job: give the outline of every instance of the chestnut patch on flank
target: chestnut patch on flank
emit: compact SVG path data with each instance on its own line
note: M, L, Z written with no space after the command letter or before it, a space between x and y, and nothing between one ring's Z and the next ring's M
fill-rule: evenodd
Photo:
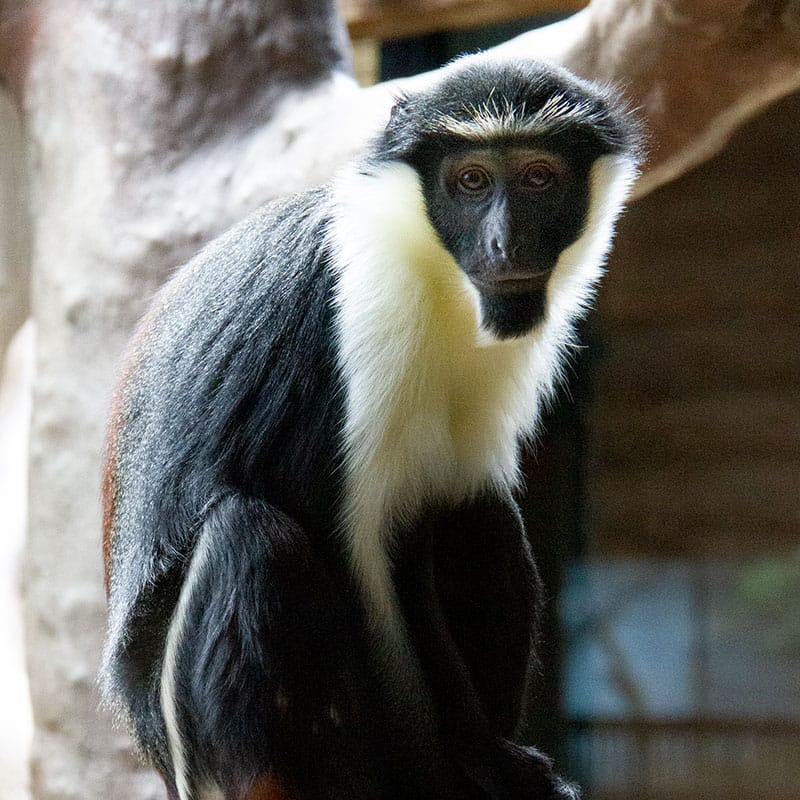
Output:
M292 796L287 792L277 777L269 775L260 778L256 781L243 800L293 800Z

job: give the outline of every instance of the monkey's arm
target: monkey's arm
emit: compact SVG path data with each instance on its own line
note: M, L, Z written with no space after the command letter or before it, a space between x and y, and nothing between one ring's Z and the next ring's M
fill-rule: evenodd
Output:
M536 610L539 604L540 584L516 506L511 498L484 496L450 511L428 515L421 525L419 542L398 566L398 589L411 640L416 648L435 701L443 739L454 761L461 765L468 777L492 798L572 798L578 796L555 775L549 760L532 748L523 748L510 742L520 720L534 652Z
M254 785L267 783L284 787L292 798L344 797L369 799L379 797L373 768L376 716L371 711L363 643L354 621L357 617L334 571L299 524L266 501L230 492L210 512L197 534L194 550L186 565L180 596L170 622L160 675L161 701L169 747L170 776L184 797L206 796L201 792L217 787L228 797L249 797Z
M447 627L468 670L484 712L495 730L505 737L512 737L516 731L524 701L533 652L541 590L537 571L526 540L518 512L510 498L502 500L486 498L465 505L440 520L436 527L433 556L435 589Z

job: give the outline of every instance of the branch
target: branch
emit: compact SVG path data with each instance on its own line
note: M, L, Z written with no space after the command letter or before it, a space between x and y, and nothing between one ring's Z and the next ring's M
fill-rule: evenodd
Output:
M553 61L584 77L619 84L642 116L650 133L649 158L635 192L639 197L683 174L720 151L735 130L774 101L800 88L800 0L594 0L589 7L560 23L535 30L498 47L497 51ZM420 85L431 79L431 74L361 90L338 79L303 98L292 94L273 117L292 144L280 155L284 164L292 163L287 175L275 174L275 193L325 180L339 163L357 153L372 130L385 119L396 91ZM0 0L0 81L18 87L25 70L39 5L18 0ZM352 19L367 19L377 6L385 13L386 5L365 0L346 0ZM464 6L464 0L415 0L424 7L447 13ZM253 84L287 86L273 75L265 74L255 63ZM411 15L406 4L388 20L400 30ZM506 5L537 5L533 0L506 0ZM269 105L274 108L278 98L265 92ZM268 26L271 14L258 23ZM333 127L330 120L347 121ZM329 57L318 60L331 66Z
M594 0L589 7L564 21L529 32L495 48L496 52L552 61L586 78L618 84L644 121L649 134L648 158L634 192L638 198L683 174L721 151L735 130L779 98L800 89L800 0ZM436 78L433 72L338 96L328 112L333 115L343 108L352 126L334 141L326 140L328 155L336 161L336 148L344 159L358 151L365 133L386 117L395 92L420 87ZM315 137L313 122L308 118L306 132Z
M563 22L525 34L498 49L546 58L565 66L581 76L620 84L647 124L650 134L650 157L635 192L640 196L674 179L720 151L735 130L774 101L800 88L800 2L796 0L594 0L588 9Z

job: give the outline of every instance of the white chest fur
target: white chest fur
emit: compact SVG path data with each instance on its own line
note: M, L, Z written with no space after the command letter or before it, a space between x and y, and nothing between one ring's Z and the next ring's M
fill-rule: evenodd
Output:
M410 166L394 163L382 166L370 174L348 173L335 186L336 218L329 233L336 255L339 352L346 385L346 503L342 522L355 572L374 622L401 635L390 576L390 555L395 535L427 502L457 501L490 485L511 486L517 479L518 439L534 429L542 400L551 391L559 370L559 352L569 341L572 320L581 309L599 275L623 192L609 211L603 203L579 240L564 253L548 287L548 309L545 321L526 337L500 342L481 328L476 292L440 242L427 217L417 174ZM604 186L618 181L618 168L592 176Z

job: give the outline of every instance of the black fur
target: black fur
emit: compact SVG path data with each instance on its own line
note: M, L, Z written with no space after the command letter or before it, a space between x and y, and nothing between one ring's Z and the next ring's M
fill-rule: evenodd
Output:
M416 685L393 688L384 657L376 653L341 536L342 454L346 386L336 354L335 278L326 228L333 212L328 188L323 188L268 206L211 244L163 290L134 339L112 422L106 479L110 545L109 632L103 666L106 695L127 720L144 755L162 772L171 798L178 794L159 700L165 641L182 586L197 552L210 554L191 591L176 660L177 718L190 775L192 800L208 780L223 788L227 800L243 800L254 782L275 775L296 800L468 800L472 798L562 800L576 796L554 774L546 756L510 743L520 719L532 661L540 588L513 499L496 489L452 508L435 501L398 538L393 574L419 675ZM607 98L556 71L531 66L497 69L466 67L428 93L403 100L363 166L399 158L421 174L431 220L446 246L463 262L477 246L463 231L479 224L467 217L454 229L440 186L431 181L443 159L466 145L434 133L433 114L464 114L464 104L496 96L534 108L557 90L586 105L591 124L577 124L536 141L570 162L572 175L557 201L540 201L554 223L540 223L536 258L546 265L579 234L587 205L585 174L598 155L631 146L631 133ZM544 288L521 292L483 292L484 317L501 336L518 336L543 316ZM522 228L511 235L527 243L534 234Z
M332 538L339 490L337 463L343 400L333 353L331 286L333 281L324 252L315 251L324 223L322 194L315 191L261 211L207 248L165 288L142 325L130 357L135 378L122 386L115 461L117 490L113 534L109 631L104 670L108 693L125 698L125 714L132 720L142 751L164 771L169 767L159 703L161 652L172 612L199 532L215 503L234 492L268 499L300 524L319 532L320 547Z
M374 143L371 153L374 159L413 161L416 154L428 147L441 145L447 148L463 144L457 137L443 138L438 120L442 117L465 121L472 117L471 109L493 102L500 113L506 104L533 113L555 96L563 96L567 105L581 108L582 112L567 126L553 126L551 143L557 145L560 140L569 145L571 157L604 153L627 153L638 156L642 135L639 126L615 93L583 80L555 66L539 64L524 60L499 64L479 56L462 59L449 66L442 80L427 91L399 97L386 130ZM524 136L515 141L528 141Z

